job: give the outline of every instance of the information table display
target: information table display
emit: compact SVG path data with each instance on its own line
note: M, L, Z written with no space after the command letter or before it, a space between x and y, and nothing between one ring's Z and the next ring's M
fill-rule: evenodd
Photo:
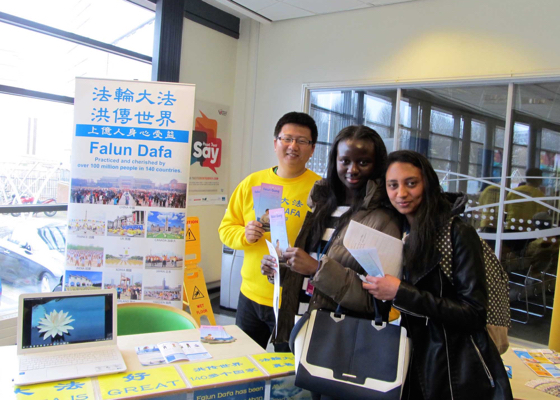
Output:
M153 366L144 366L140 363L135 347L159 342L199 340L199 330L190 330L123 336L118 338L118 343L128 368L126 372L120 374L27 386L16 387L11 383L11 378L15 372L16 356L16 346L0 346L0 400L24 400L89 400L142 398L155 397L170 400L200 400L223 399L245 400L254 399L275 400L310 399L310 394L294 386L295 375L290 364L295 362L291 353L267 353L236 326L225 326L226 331L237 339L234 343L204 345L213 358L209 361L178 362ZM503 356L504 364L511 367L513 377L510 381L515 399L532 400L551 400L557 397L524 385L537 377L514 353L511 347ZM201 380L188 379L184 372L199 366L200 372L212 370L219 371L219 366L224 366L221 373L230 371L224 367L229 364L239 363L242 359L243 369L256 368L258 372L251 369L251 377L246 375L238 380L229 378L219 381L212 380L200 384ZM120 380L126 383L119 386L114 383Z
M143 366L138 358L135 347L165 341L179 341L198 340L200 335L199 329L125 336L118 337L118 344L127 365L127 371L122 373L75 380L17 387L11 383L11 377L14 373L16 360L16 346L0 347L0 358L4 360L0 365L0 399L5 400L17 399L36 400L93 400L126 399L152 397L174 400L183 399L189 400L232 399L238 400L293 399L310 399L309 393L293 386L294 376L293 355L289 353L267 353L236 326L225 326L226 332L237 339L234 343L204 345L212 356L212 360L183 361L151 366Z

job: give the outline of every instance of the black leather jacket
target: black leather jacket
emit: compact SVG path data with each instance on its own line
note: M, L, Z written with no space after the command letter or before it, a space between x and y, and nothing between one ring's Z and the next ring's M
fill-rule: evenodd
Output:
M392 304L403 313L403 324L407 327L413 348L403 399L445 399L464 400L513 399L511 388L499 353L486 331L486 307L488 296L485 285L485 275L482 249L478 235L473 228L457 218L452 226L453 260L453 283L448 279L439 266L439 253L429 265L416 265L405 269L405 274Z

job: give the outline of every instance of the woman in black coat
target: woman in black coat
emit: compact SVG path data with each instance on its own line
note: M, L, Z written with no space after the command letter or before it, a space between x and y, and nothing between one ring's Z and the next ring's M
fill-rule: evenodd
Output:
M427 159L419 153L408 151L397 151L389 155L386 176L386 189L392 205L404 218L404 231L408 233L404 248L404 272L402 281L395 277L387 275L382 278L366 277L369 282L363 286L377 299L392 300L393 306L402 312L403 324L407 327L413 348L403 399L424 399L428 400L459 399L512 399L510 384L500 356L486 329L486 314L488 298L482 248L479 237L473 228L454 216L462 211L466 198L458 195L454 208L439 185L438 177ZM447 228L450 222L451 229L452 256L450 260L444 259L437 249L438 236Z

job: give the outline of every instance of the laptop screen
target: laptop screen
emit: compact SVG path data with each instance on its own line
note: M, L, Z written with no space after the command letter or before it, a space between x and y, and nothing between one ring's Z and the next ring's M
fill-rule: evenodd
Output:
M76 296L44 297L25 298L23 302L22 329L21 349L25 349L83 343L113 340L113 299L111 294L105 294L89 295L85 294Z

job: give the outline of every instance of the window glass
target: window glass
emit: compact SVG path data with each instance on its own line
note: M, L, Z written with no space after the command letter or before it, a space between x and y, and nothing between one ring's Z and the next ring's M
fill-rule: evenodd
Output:
M525 162L527 159L527 147L516 145L512 145L512 175L519 174L522 176L525 169Z
M54 3L42 0L25 0L21 1L4 1L0 6L0 11L22 18L100 41L150 56L152 56L155 13L145 8L124 0L58 0Z
M525 145L525 147L528 143L529 135L529 126L525 124L516 122L514 125L514 128L513 143L519 145Z
M472 225L492 248L501 249L499 257L509 275L511 283L512 318L516 321L510 332L511 336L547 345L550 326L550 311L553 301L560 240L560 110L556 99L560 98L560 82L514 85L511 132L505 132L508 94L508 85L492 85L414 88L402 89L398 125L400 140L397 147L401 149L411 149L427 155L436 171L444 190L450 192L462 192L467 194L467 206L461 217ZM506 193L505 202L499 202L502 188ZM360 103L353 98L354 109L359 110ZM379 104L382 96L372 99ZM502 239L496 242L498 231ZM371 91L366 89L366 100ZM504 160L506 151L510 158ZM509 148L504 148L507 141Z
M476 142L483 143L484 143L485 139L486 131L486 125L482 122L481 122L473 120L471 122L471 140Z
M2 123L4 127L0 132L0 140L4 143L10 143L10 146L0 146L0 152L1 162L19 163L23 157L28 157L31 164L33 159L60 161L67 169L70 161L73 117L73 105L4 94L0 94L0 106L3 111Z
M70 99L67 104L6 94L0 94L3 128L0 132L0 141L6 145L0 147L0 203L4 205L48 204L67 203L69 192L69 170L73 124L73 106ZM50 95L74 96L75 76L131 80L151 80L151 64L130 59L4 23L0 24L0 50L0 85L38 91ZM64 257L67 223L67 212L51 211L36 213L26 212L0 213L0 318L11 317L17 313L18 298L21 293L61 290L59 285L64 269ZM63 0L52 2L37 0L0 2L0 11L9 14L150 56L153 48L154 12L123 0Z
M151 64L140 62L45 35L38 34L32 31L0 22L0 37L12 39L0 41L0 57L3 61L0 65L0 84L49 93L74 97L75 76L101 78L151 80Z
M364 98L364 124L370 127L378 132L382 138L391 138L393 135L393 129L394 107L393 109L395 91L387 92L387 96L380 93L367 92Z
M512 319L524 323L532 323L542 317L541 327L547 340L550 327L550 320L545 318L547 308L551 307L554 297L552 281L557 272L560 232L558 226L559 213L558 204L558 165L555 161L560 151L560 141L556 132L560 127L560 111L555 100L560 94L560 85L556 82L515 85L513 113L513 144L510 158L511 169L508 173L509 178L506 183L507 193L504 214L504 229L501 259L510 274L511 279ZM524 331L516 329L518 325L514 324L512 333L521 335Z
M432 132L441 134L449 136L453 136L454 126L454 119L452 115L448 113L436 110L431 111L430 125L430 129Z
M560 141L560 133L544 128L542 129L541 148L544 148L542 149L557 150L558 148L558 144Z
M481 193L488 185L480 179L491 180L497 171L493 170L496 166L494 148L498 144L503 145L503 127L505 123L507 96L507 86L468 86L464 87L411 89L402 89L400 128L400 145L402 149L415 150L427 155L431 162L441 166L441 159L448 159L446 166L447 177L445 190L466 192L472 200L471 221L476 228L480 229L477 206L477 202Z
M319 133L318 138L319 143L316 145L313 157L309 161L307 166L318 174L324 176L326 172L329 148L337 134L344 128L351 125L366 125L377 131L384 141L389 151L393 150L393 144L392 140L393 134L394 105L396 96L396 90L375 90L359 91L346 90L342 91L311 91L310 102L310 114L316 121Z
M504 140L505 128L503 127L496 127L495 130L495 138L494 142L495 146L503 149L504 145Z
M469 163L473 163L475 164L482 165L483 153L483 146L484 145L472 142L471 143L469 155Z
M430 144L429 158L445 159L449 159L451 155L451 149L452 139L437 135L433 135Z

